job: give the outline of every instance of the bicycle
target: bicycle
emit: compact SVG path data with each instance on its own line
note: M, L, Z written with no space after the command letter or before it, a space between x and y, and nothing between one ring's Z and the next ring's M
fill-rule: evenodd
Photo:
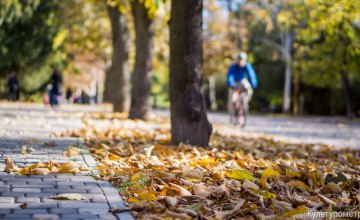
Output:
M231 117L230 119L232 124L236 125L240 125L241 128L244 128L246 123L246 117L248 110L248 95L243 86L239 86L234 92L232 96L232 110Z

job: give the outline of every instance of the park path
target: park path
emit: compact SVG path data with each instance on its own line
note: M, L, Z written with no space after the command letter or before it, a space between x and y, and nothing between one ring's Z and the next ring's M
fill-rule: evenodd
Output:
M0 171L0 219L42 219L64 219L68 220L77 219L122 219L132 219L131 213L111 214L108 210L112 207L123 208L124 204L116 189L112 187L110 183L105 181L98 181L86 173L76 175L68 174L59 174L45 176L35 175L28 176L8 174ZM85 112L100 110L96 107L84 106L62 106L58 109L53 110L42 105L30 104L18 104L0 103L0 153L2 157L0 161L0 170L4 170L4 156L10 156L18 167L25 166L40 162L51 160L58 163L71 162L92 168L97 164L84 146L81 155L71 157L70 159L62 155L63 151L67 150L69 146L82 146L82 140L74 138L62 138L50 137L50 133L79 128L82 126L81 118ZM48 198L49 195L57 195L63 193L79 193L87 197L87 200L77 201L53 200ZM33 147L36 151L25 154L21 154L21 146ZM20 208L20 204L27 204L26 208Z
M322 144L337 147L348 147L360 149L360 121L351 121L344 117L311 116L303 117L298 117L254 115L249 116L247 120L247 126L243 129L230 125L229 120L229 115L224 113L209 113L209 120L213 123L221 125L221 132L253 137L264 135L278 141L297 143Z
M210 112L208 115L209 121L214 124L215 131L223 134L236 135L254 138L264 136L279 141L301 144L301 143L316 144L323 144L336 147L348 147L360 149L360 121L351 121L344 117L311 116L301 117L280 116L268 115L251 115L247 117L247 124L245 128L241 129L230 124L229 115L226 113L218 113ZM157 110L153 113L163 116L168 116L171 114L166 110Z

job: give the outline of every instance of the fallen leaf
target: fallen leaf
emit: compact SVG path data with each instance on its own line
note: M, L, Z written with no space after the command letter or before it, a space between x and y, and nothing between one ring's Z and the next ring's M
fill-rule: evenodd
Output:
M262 173L262 174L261 178L264 179L270 179L275 178L280 176L280 173L279 172L275 170L270 167L266 168Z
M245 189L251 189L258 190L259 188L259 186L252 182L246 179L245 179L243 183L242 182L242 187Z
M241 170L235 169L230 172L226 172L225 174L227 177L239 180L244 180L246 179L252 181L254 180L254 176L253 178L252 174L245 170Z
M213 190L209 189L201 183L202 184L193 184L193 190L195 195L198 195L203 197L207 197L211 195L212 191Z
M27 154L28 153L27 150L27 146L23 145L21 148L21 154Z
M79 155L79 153L78 149L74 148L73 146L69 146L68 149L68 151L64 151L63 154L64 156L68 157L72 156Z
M64 163L62 164L57 168L56 169L54 172L55 173L70 173L75 174L80 172L79 167L76 165L72 163Z
M4 172L9 173L15 168L18 168L16 167L15 167L11 158L7 156L5 158L5 165L6 165L4 169Z
M181 197L182 196L191 196L192 194L186 189L181 186L178 185L173 183L169 183L172 187L179 191Z
M87 199L86 197L80 194L76 193L64 193L66 194L62 194L51 196L50 196L47 198L58 200L83 200Z
M156 199L156 195L154 193L150 192L142 192L138 194L137 199L140 201L152 201Z
M285 183L289 186L302 190L308 190L310 189L306 184L301 181L297 180L291 180L291 181L287 183Z
M282 214L282 217L291 217L296 215L308 213L308 210L303 206L298 206L298 207L292 210L286 212Z

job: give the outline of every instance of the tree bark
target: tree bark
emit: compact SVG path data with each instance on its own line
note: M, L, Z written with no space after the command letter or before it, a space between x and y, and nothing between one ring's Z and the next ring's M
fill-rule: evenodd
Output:
M153 47L154 28L153 21L148 15L147 9L145 7L144 3L140 3L139 0L135 0L131 2L132 12L134 19L136 39L135 41L136 45L136 53L133 79L132 88L132 94L130 114L130 118L135 119L147 119L148 113L150 109L149 99L151 92L151 71L152 67Z
M171 126L172 144L179 144L181 143L199 146L208 146L210 136L212 131L212 127L207 118L204 96L202 92L203 74L203 65L202 16L203 0L173 0L171 4L170 39L170 91L171 113Z
M294 95L293 110L293 114L295 115L299 115L299 101L300 85L300 77L299 73L295 76L294 81Z
M292 73L291 66L291 61L286 61L285 66L286 64L285 75L284 93L283 96L283 113L287 113L286 114L290 112L290 108L291 98L290 99L291 93L291 77Z
M105 86L104 100L113 104L114 108L114 111L128 111L130 104L130 86L129 84L130 76L128 59L129 49L130 37L127 24L128 22L125 16L120 13L118 7L107 6L109 16L111 24L112 30L112 44L113 50L112 59L112 63L106 75Z
M349 80L347 75L344 69L339 73L341 74L341 78L344 94L345 99L346 103L346 109L347 117L351 119L354 117L354 113L352 107L351 96L351 92ZM346 65L345 63L344 66Z

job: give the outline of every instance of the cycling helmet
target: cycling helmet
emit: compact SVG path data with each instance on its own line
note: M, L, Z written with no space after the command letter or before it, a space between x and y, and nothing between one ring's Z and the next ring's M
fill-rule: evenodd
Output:
M247 54L244 52L242 52L238 54L237 57L238 60L242 60L246 61L247 59Z

